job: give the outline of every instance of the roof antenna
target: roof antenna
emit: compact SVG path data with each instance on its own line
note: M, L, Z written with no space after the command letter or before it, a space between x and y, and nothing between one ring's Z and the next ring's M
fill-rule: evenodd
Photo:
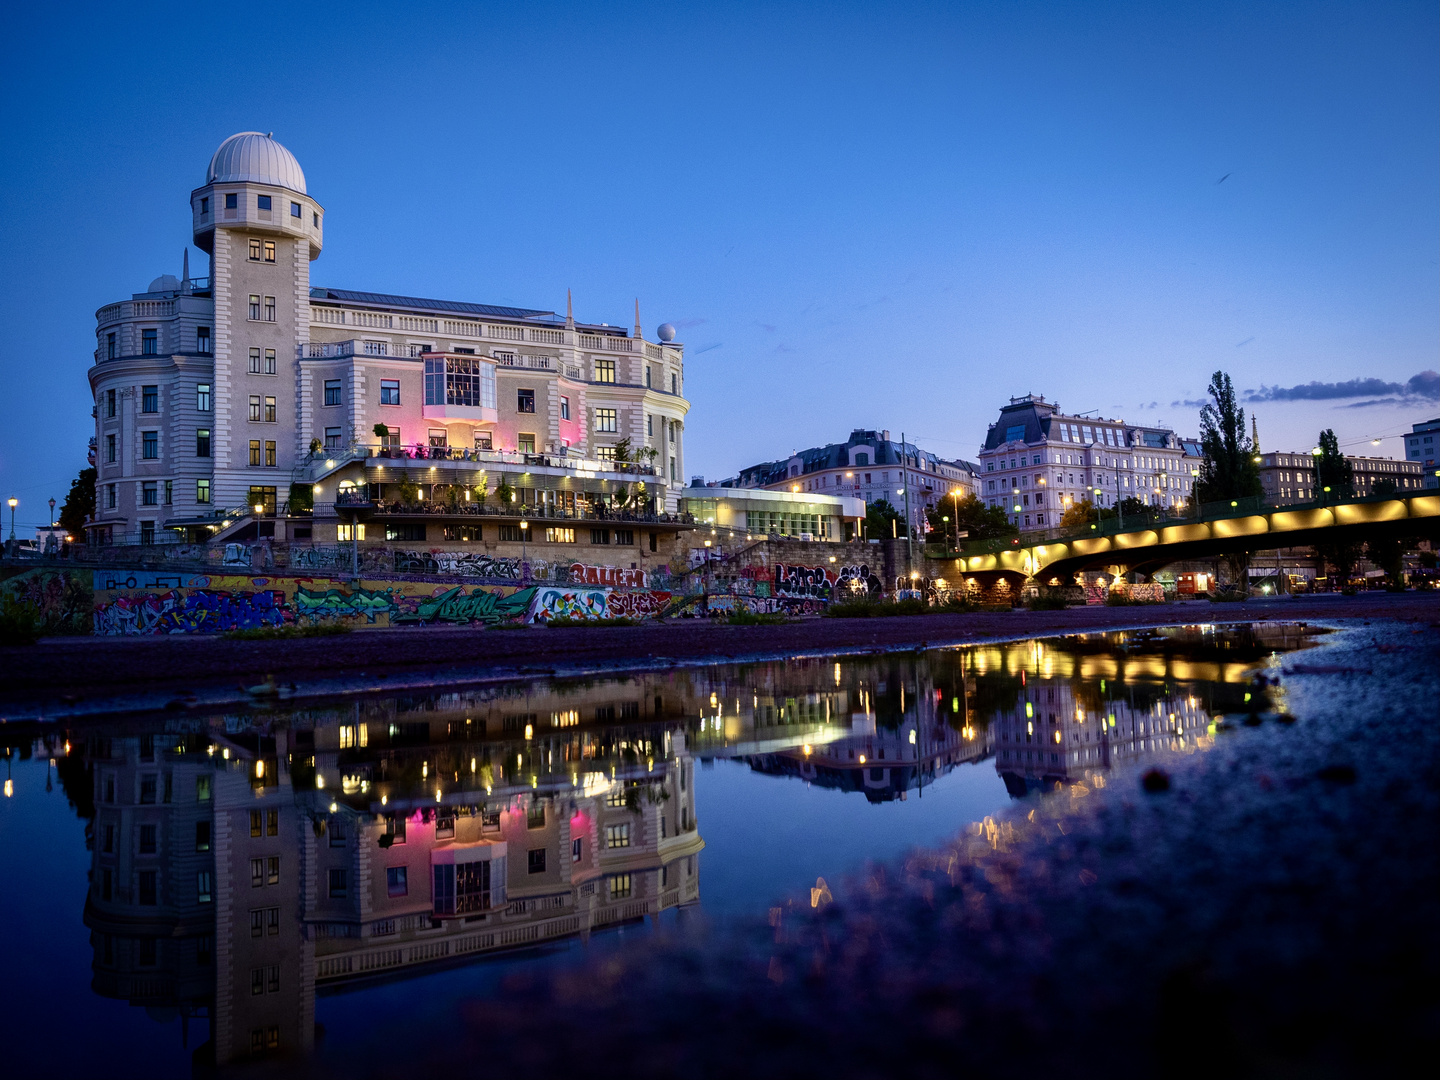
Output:
M635 300L635 321L634 336L637 338L643 338L643 333L641 327L638 297Z
M567 288L567 303L566 328L572 330L576 327L573 316L573 310L571 290Z
M183 252L183 256L182 283L188 287L190 279L188 260L188 245Z

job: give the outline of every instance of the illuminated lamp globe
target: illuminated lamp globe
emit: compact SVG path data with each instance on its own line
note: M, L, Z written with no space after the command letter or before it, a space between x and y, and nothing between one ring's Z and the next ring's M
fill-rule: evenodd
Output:
M662 342L668 343L674 341L676 334L676 329L674 325L667 322L660 325L656 331L657 338Z

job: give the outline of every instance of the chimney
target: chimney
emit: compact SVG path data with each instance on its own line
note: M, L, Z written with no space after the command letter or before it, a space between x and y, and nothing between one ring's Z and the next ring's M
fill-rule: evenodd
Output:
M891 441L891 435L890 430L886 429L881 432L882 440L887 442Z

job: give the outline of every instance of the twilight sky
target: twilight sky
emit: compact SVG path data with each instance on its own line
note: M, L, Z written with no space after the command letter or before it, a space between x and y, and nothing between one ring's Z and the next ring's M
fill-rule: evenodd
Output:
M179 268L188 233L187 198L220 141L237 130L270 131L297 155L326 214L326 250L312 269L314 284L562 310L569 286L580 318L628 325L637 294L647 335L668 319L688 346L688 470L711 478L867 427L901 430L940 455L971 457L1007 397L1041 392L1069 410L1168 424L1189 435L1210 373L1223 367L1255 402L1263 448L1306 449L1330 426L1351 451L1404 456L1396 433L1440 413L1440 107L1434 2L1173 5L1102 3L575 5L570 4L238 5L26 5L12 10L0 46L0 84L10 148L0 161L0 297L8 329L0 353L11 394L11 427L0 447L0 497L21 497L20 524L41 522L83 463L92 425L86 374L94 347L94 311Z

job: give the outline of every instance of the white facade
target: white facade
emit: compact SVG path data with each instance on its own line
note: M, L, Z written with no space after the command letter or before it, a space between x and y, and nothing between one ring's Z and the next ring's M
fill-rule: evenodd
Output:
M1067 507L1087 499L1099 507L1111 507L1131 497L1148 506L1179 507L1190 497L1199 467L1199 447L1183 442L1169 429L1129 424L1124 421L1066 415L1042 397L1028 395L1011 399L991 428L979 453L981 497L989 506L1004 508L1012 523L1023 531L1057 527Z
M308 194L298 161L270 136L251 132L230 137L214 154L205 183L190 195L194 243L212 258L209 278L163 275L141 293L97 311L97 348L90 374L96 421L97 508L91 538L114 542L202 536L204 523L227 517L224 511L261 505L269 514L284 506L293 484L322 480L317 458L343 463L378 456L471 462L466 475L492 467L498 482L507 466L552 454L539 471L568 481L573 494L643 479L657 507L673 510L684 467L683 345L644 341L638 322L634 329L578 323L567 313L311 287L310 266L323 250L324 208ZM627 449L634 466L621 471L606 464Z

